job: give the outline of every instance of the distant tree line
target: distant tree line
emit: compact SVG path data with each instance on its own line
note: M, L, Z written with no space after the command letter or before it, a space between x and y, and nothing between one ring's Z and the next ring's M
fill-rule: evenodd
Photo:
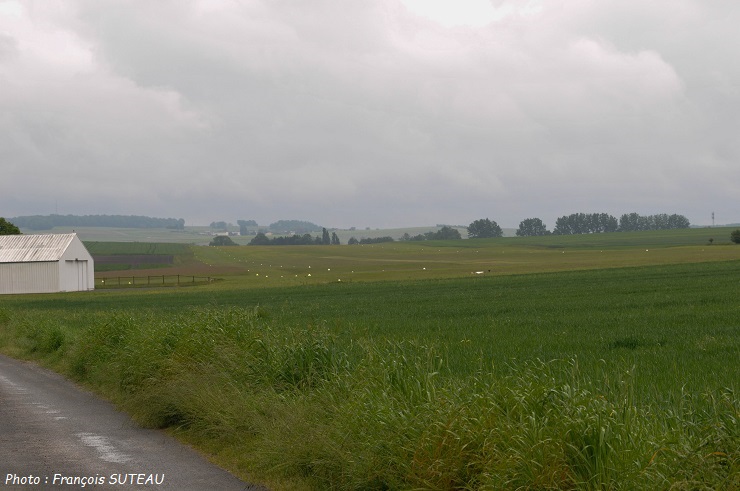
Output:
M410 236L407 232L402 236L400 240L407 241L443 240L453 240L462 239L460 232L455 228L446 225L441 227L437 232L430 231L423 234L419 234L415 236Z
M580 213L577 213L566 216L559 217L556 221L555 227L553 231L553 235L566 235L596 233L615 232L619 229L618 221L615 217L606 213L594 213L590 214Z
M341 243L335 231L330 234L326 228L322 228L322 236L314 236L308 233L301 235L279 236L270 238L263 232L258 233L247 245L340 245Z
M645 216L641 216L635 213L621 215L619 222L619 231L658 230L675 229L690 228L690 223L686 216L674 214L670 215L664 214L660 214Z
M357 245L374 244L392 242L396 240L389 236L383 236L385 237L367 238L363 238L359 240L352 236L348 241L348 245Z
M676 214L661 214L642 216L636 213L623 214L618 221L614 216L604 213L585 214L579 213L558 218L552 234L561 235L592 233L656 230L681 229L690 227L690 222L685 216Z
M406 233L399 239L402 241L415 241L438 240L455 240L462 239L460 232L455 228L444 225L437 231L430 231L423 234L419 234L415 236ZM359 240L352 236L348 241L348 245L357 245L374 244L390 242L394 242L396 240L389 236L382 236L384 237L367 238L363 238Z
M322 227L310 222L298 220L280 220L269 225L269 230L274 233L290 233L301 234L322 231Z
M11 219L18 227L33 230L49 230L55 227L105 227L128 228L166 228L178 230L183 230L185 223L184 219L166 218L155 218L143 216L125 215L86 215L82 216L53 214L45 216L40 215L16 217Z
M577 213L559 217L551 233L540 218L529 218L521 221L516 232L516 236L566 235L649 230L659 230L689 228L691 223L685 216L676 214L662 214L643 216L636 213L623 214L618 221L613 215L605 213ZM484 238L503 237L503 232L496 222L487 218L474 221L468 227L468 238Z

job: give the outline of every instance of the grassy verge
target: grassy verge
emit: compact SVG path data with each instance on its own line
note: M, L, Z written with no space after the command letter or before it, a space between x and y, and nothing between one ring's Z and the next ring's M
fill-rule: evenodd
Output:
M740 328L738 312L740 261L729 262L467 279L318 285L295 288L252 289L213 287L190 291L102 292L62 296L14 297L0 302L0 349L11 354L37 359L102 392L148 426L169 428L205 449L238 474L283 489L737 489L740 485L737 382L739 378Z

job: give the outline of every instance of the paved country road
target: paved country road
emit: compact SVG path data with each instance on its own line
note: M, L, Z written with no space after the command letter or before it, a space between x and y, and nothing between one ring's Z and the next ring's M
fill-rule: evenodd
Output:
M244 483L225 471L205 461L199 454L160 431L138 428L128 416L116 410L112 405L81 389L59 375L30 363L19 361L0 355L0 491L7 489L69 490L76 489L119 490L258 490L262 488Z

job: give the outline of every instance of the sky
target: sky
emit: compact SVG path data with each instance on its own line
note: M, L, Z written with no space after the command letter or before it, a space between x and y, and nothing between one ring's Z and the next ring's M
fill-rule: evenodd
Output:
M441 224L466 225L482 217L514 229L525 218L541 218L551 230L557 217L574 213L677 213L701 224L740 222L740 3L735 0L242 0L67 0L63 2L0 0L0 216L63 214L117 214L183 218L190 225L252 219L265 225L281 219L307 220L326 227L391 228Z

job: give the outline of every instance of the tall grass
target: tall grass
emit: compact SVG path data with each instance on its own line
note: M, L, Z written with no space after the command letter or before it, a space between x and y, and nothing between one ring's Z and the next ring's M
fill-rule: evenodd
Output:
M1 309L2 344L12 343L28 355L55 363L71 376L104 392L148 427L171 428L221 454L239 473L259 477L277 489L298 484L313 489L584 489L738 489L740 478L738 419L740 404L731 387L688 393L666 400L656 386L648 398L634 398L640 366L605 361L583 367L580 358L510 361L506 367L495 367L495 360L479 351L469 350L475 370L461 369L450 355L451 347L429 338L396 339L361 336L345 339L323 322L281 325L263 308L205 306L173 312L125 309L82 317L65 311L48 312ZM614 349L633 349L632 341Z

